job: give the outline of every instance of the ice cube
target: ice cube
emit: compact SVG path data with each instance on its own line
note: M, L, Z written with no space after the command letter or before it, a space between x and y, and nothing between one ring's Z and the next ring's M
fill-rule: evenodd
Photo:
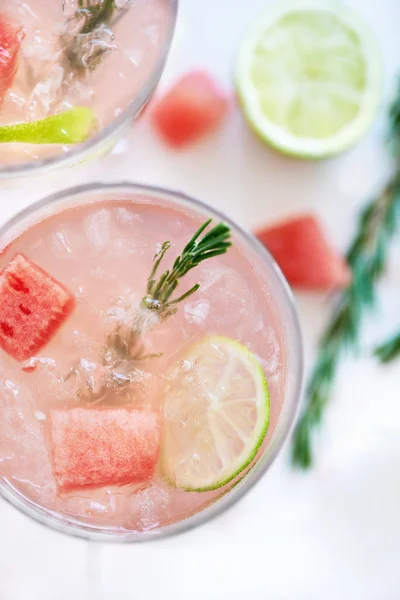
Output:
M130 239L122 238L116 238L113 245L117 256L122 258L126 258L136 253L137 247L134 241Z
M45 369L54 369L57 363L51 358L39 358L33 357L22 363L21 368L24 372L31 372L35 371L38 365L43 365Z
M60 223L56 231L51 234L48 239L47 242L50 252L59 259L66 260L81 261L84 254L84 245L82 240L82 236L77 228L73 228L72 225L65 223Z
M90 244L90 252L92 256L97 256L103 252L107 246L109 242L111 234L111 218L110 211L106 209L101 209L86 217L83 225L86 237Z
M124 225L140 225L143 220L141 216L133 211L123 207L120 207L115 210L115 215L117 223Z
M200 326L205 324L210 311L210 307L208 299L202 299L197 301L185 304L184 309L184 313L186 320L199 326Z
M266 339L265 352L267 359L268 365L265 365L266 373L272 376L279 370L280 364L280 345L273 327L268 327L265 334Z
M74 73L68 73L64 75L63 86L63 98L58 108L58 111L66 110L78 104L90 106L93 101L95 94L94 90L88 84L86 80L79 79Z
M6 379L6 380L0 382L0 388L3 399L4 402L9 405L14 405L15 399L19 396L20 392L18 388L15 383L10 380Z
M171 490L166 483L160 479L154 481L151 486L140 491L128 498L126 511L129 516L128 526L133 529L141 531L154 528L168 521L169 513L172 497Z
M258 338L256 342L248 344L249 349L256 355L269 381L271 382L272 378L280 375L281 358L280 345L274 328L268 325L265 329L261 338Z
M45 421L47 419L46 414L41 411L34 411L35 418L40 421Z
M61 95L64 72L63 68L59 65L54 65L50 70L47 76L41 81L37 83L33 90L28 103L27 110L27 116L28 120L36 120L47 116L53 113L56 106L59 101Z
M63 12L66 16L72 16L75 12L77 8L77 0L63 0L62 4L62 8Z
M50 36L39 29L36 29L30 39L29 43L25 43L23 47L23 52L25 60L31 70L32 75L37 79L39 77L43 74L42 69L51 64L56 64L58 56L58 54L54 47L54 43Z
M79 497L74 497L76 498L71 498L67 505L66 510L67 512L76 516L99 516L103 515L107 513L109 509L108 505L97 500L89 498Z
M55 494L55 484L52 474L50 461L46 446L42 423L36 416L31 407L31 400L27 391L19 390L18 394L13 394L15 402L9 403L1 393L0 402L0 408L2 417L0 423L0 458L4 459L1 465L1 474L12 483L19 483L18 487L23 487L26 494L34 500L38 500L41 495L48 497ZM7 385L2 385L3 389L7 389Z
M55 41L54 27L49 30L34 29L33 35L28 36L22 47L24 58L21 64L25 71L25 79L30 92L26 109L26 119L33 120L45 117L54 112L59 102L63 90L64 70L59 61L60 52Z
M64 391L70 396L96 404L100 403L105 399L110 400L112 395L112 401L125 403L133 400L137 404L142 404L147 395L146 390L153 375L133 365L131 361L123 360L111 350L105 356L105 365L97 362L82 358L65 373L60 382L64 387Z
M189 302L189 304L185 303L185 316L189 322L197 326L202 325L209 327L240 327L253 319L255 312L255 299L248 281L232 268L219 265L213 267L211 265L207 268L199 268L196 279L189 282L189 286L196 282L200 282L200 288Z
M3 99L2 108L2 113L8 117L4 116L4 124L8 124L11 118L13 119L17 117L26 106L27 102L22 90L13 89L7 92ZM8 123L6 122L6 118L8 119Z
M184 233L187 229L187 222L177 217L175 218L168 219L167 224L167 230L172 234L175 236Z
M116 7L119 9L128 9L138 0L115 0Z

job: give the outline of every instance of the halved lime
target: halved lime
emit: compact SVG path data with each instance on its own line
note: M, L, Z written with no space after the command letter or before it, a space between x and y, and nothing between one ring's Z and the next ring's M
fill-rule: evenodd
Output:
M6 143L15 142L31 144L73 144L85 141L94 128L95 120L95 116L92 109L85 107L74 107L63 112L35 121L4 126L0 127L0 143Z
M368 29L359 18L341 4L322 0L286 0L268 8L248 32L239 49L236 66L236 84L238 95L246 117L252 127L261 138L284 153L300 157L319 158L338 153L355 143L369 127L376 112L381 94L381 63L374 39Z
M165 422L161 461L163 474L171 484L188 491L203 491L217 489L230 481L244 469L253 459L265 436L268 427L270 411L268 387L262 368L254 355L245 346L227 337L209 336L191 348L176 368L171 372L165 398L164 411Z

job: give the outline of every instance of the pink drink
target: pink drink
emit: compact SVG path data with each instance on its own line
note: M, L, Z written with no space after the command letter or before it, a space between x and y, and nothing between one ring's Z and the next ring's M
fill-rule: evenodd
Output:
M3 245L13 236L0 258L0 268L4 268L17 253L21 253L48 273L76 296L76 307L56 334L34 359L24 363L17 362L0 349L1 378L0 383L0 473L5 483L28 500L53 512L103 530L144 531L185 519L212 503L232 487L232 482L216 491L197 493L176 489L165 481L158 465L152 480L128 485L89 487L65 491L59 489L54 478L49 431L49 410L79 407L151 407L162 416L165 376L188 349L210 334L227 336L239 341L258 357L268 380L271 398L271 415L269 428L261 451L275 453L273 440L287 392L287 334L257 253L234 234L233 245L225 255L212 258L202 263L182 279L182 292L199 281L201 289L180 304L177 313L152 329L145 337L146 353L163 353L161 357L138 360L135 381L121 389L111 387L101 388L100 374L89 366L100 362L107 334L113 330L121 312L128 306L135 310L144 295L154 256L163 241L171 240L171 247L164 260L163 270L169 267L205 218L196 206L174 204L168 197L128 188L124 191L103 191L88 199L82 194L67 205L59 202L51 214L47 206L1 239ZM76 395L83 382L89 381L96 396ZM65 375L82 359L86 362L78 377Z
M133 100L138 99L137 111L150 94L156 82L158 70L167 50L172 25L175 1L171 0L126 0L118 2L112 18L107 23L99 37L81 51L84 63L88 67L78 69L66 59L65 48L69 49L72 42L66 40L67 32L80 31L83 22L73 18L80 3L76 0L37 0L33 1L11 0L2 0L0 13L20 26L21 45L18 58L18 69L11 87L0 101L0 126L41 119L76 106L90 107L95 113L96 125L94 133L102 130L119 117ZM69 153L74 146L22 144L0 144L0 165L13 165L49 158L61 153ZM91 57L96 44L102 44L104 52L96 63ZM105 0L98 0L99 5ZM91 3L85 0L84 5Z

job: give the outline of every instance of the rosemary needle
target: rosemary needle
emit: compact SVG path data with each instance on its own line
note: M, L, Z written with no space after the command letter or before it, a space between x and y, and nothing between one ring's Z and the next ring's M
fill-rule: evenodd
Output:
M400 332L397 332L396 334L382 344L377 347L374 351L374 355L378 358L381 363L389 363L400 355Z

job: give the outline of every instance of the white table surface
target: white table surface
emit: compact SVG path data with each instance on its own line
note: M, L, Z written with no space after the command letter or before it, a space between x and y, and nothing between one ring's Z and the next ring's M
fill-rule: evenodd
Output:
M142 600L147 599L206 600L400 600L399 560L400 556L400 363L382 369L368 356L372 343L400 324L400 247L399 243L380 293L380 311L366 331L360 358L343 364L319 444L317 468L305 475L290 471L286 449L260 483L234 509L199 529L170 540L130 546L94 545L47 530L0 500L0 600ZM179 188L221 208L246 227L297 211L312 210L319 214L336 245L344 249L354 228L356 211L363 199L386 177L388 166L382 144L384 118L379 118L369 136L355 149L339 158L319 163L299 162L279 156L263 146L250 134L236 109L221 134L186 152L173 154L159 144L145 119L135 126L110 156L92 163L30 181L2 184L0 220L4 220L20 208L54 190L84 181L127 178ZM208 68L225 85L231 87L232 58L242 29L268 0L182 0L174 45L162 84L167 84L183 71L194 66ZM400 0L348 0L372 25L381 46L386 72L386 101L394 82L393 76L400 63L398 32L400 24ZM313 355L316 339L329 313L326 296L303 295L298 297L308 363Z

